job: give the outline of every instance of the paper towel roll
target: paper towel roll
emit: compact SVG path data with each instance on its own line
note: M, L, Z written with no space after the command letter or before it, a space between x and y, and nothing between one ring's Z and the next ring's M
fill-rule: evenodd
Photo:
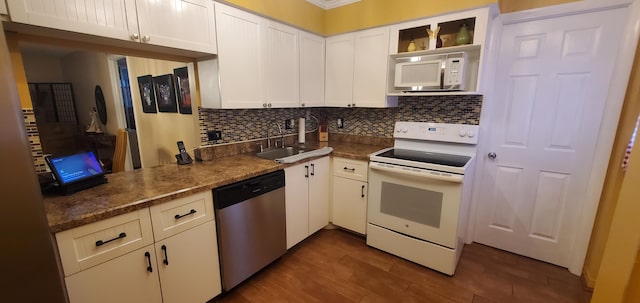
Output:
M298 143L303 144L305 143L305 118L299 118L298 125Z

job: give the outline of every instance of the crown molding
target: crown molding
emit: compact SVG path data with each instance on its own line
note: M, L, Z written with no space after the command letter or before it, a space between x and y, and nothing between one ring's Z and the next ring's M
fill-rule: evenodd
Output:
M327 10L342 6L356 2L358 2L361 0L306 0L306 1L326 10Z

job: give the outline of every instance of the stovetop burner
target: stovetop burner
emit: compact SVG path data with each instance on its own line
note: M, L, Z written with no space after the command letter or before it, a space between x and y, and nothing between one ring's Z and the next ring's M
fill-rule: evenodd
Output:
M411 150L394 148L385 152L375 155L381 157L411 161L456 167L464 167L471 158L468 156L449 154L438 153L423 151Z

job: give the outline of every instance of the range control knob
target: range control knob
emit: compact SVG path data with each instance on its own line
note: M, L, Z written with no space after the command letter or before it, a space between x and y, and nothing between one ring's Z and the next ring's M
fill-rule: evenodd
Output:
M403 128L402 131L403 133L407 133L408 131L408 129L407 128Z
M473 130L469 130L467 133L467 135L469 138L473 138L475 136L475 132Z
M465 137L467 135L467 131L463 129L459 131L459 136L461 137Z

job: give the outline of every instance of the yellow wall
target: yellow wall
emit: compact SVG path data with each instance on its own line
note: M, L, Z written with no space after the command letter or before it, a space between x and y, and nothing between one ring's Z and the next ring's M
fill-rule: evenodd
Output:
M637 216L640 212L640 164L640 144L636 144L631 154L629 168L624 177L615 209L609 233L592 299L593 303L623 302L626 290L639 287L628 283L635 281L631 276L635 264L640 243L640 221ZM633 290L628 293L637 296L637 290ZM635 95L636 99L640 95Z
M322 9L304 0L224 0L229 4L240 7L245 9L292 25L322 35L324 32L324 23L325 11Z
M152 167L176 162L174 155L178 153L176 142L183 141L187 150L193 155L192 150L200 144L199 134L197 108L192 108L193 114L167 113L143 113L141 100L137 80L137 76L148 75L157 76L167 74L174 74L172 69L187 66L187 63L157 60L135 57L127 57L127 62L135 117L140 151L141 162L143 168ZM194 79L189 80L193 83Z
M303 0L225 0L224 2L292 25L300 28L326 36L389 24L441 14L449 12L487 5L498 1L502 12L511 12L570 2L578 0L464 0L452 1L430 0L365 0L332 9L326 11Z
M17 35L9 32L6 35L6 39L10 54L14 76L18 90L19 95L22 108L33 108L28 86L28 82L27 80L22 57L19 46L19 41Z
M528 0L524 1L520 0L499 0L500 8L501 13L507 13L517 11L532 9L541 7L545 6L561 4L571 2L578 1L580 0Z
M624 151L625 151L633 130L637 118L640 113L640 102L638 99L640 96L640 48L637 48L634 66L632 70L616 136L600 201L588 252L583 272L588 286L593 287L598 276L598 272L609 235L610 228L624 176L621 166Z
M464 0L452 1L430 0L397 0L393 1L383 0L363 0L355 3L329 10L326 13L324 34L331 35L389 24L432 16L448 12L467 9L486 5L497 2L494 0Z
M627 288L624 303L635 303L640 302L640 248L637 255L633 271L631 275L631 279L629 281Z

